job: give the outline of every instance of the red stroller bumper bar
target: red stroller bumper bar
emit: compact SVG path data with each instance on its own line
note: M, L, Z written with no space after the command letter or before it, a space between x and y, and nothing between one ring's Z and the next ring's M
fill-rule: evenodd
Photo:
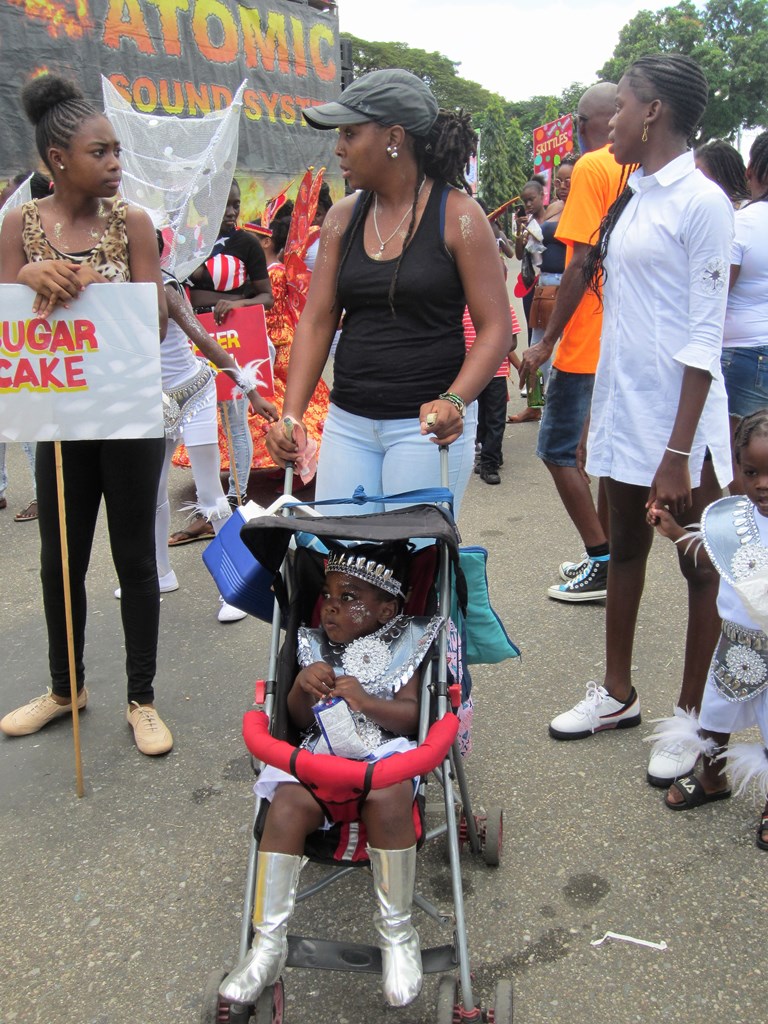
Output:
M253 710L245 713L243 720L243 738L250 752L261 761L291 774L311 791L319 803L334 809L335 820L347 820L342 808L348 804L351 815L356 816L360 798L372 789L385 788L430 772L444 761L457 735L459 723L455 715L449 714L435 722L428 731L423 743L409 751L396 753L373 763L324 754L315 754L273 737L269 732L269 717L263 712Z

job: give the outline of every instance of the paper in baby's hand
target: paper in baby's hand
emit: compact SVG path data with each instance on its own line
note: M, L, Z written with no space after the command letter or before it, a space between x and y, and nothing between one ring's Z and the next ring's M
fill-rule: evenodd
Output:
M343 698L336 697L315 704L312 709L329 752L338 756L359 760L365 758L369 752L356 730L354 719L347 703ZM315 753L326 752L320 748L324 745L321 741L315 748Z

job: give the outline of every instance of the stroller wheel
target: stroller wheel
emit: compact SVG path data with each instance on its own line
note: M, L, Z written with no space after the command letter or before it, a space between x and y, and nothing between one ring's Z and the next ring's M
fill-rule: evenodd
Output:
M226 976L226 972L217 969L209 973L203 995L201 1014L200 1020L202 1024L230 1024L230 1004L219 996L219 986Z
M267 987L259 998L255 1006L252 1020L254 1024L283 1024L284 1004L284 985L281 977L274 985Z
M484 826L483 856L486 865L495 867L499 865L501 856L503 832L503 811L501 807L492 807L488 810Z
M508 979L501 979L496 983L494 1005L490 1009L488 1015L489 1024L512 1024L513 1018L513 988L512 981Z
M458 1018L456 1013L457 1007L457 988L455 978L451 975L444 975L440 977L438 986L436 1024L453 1024Z

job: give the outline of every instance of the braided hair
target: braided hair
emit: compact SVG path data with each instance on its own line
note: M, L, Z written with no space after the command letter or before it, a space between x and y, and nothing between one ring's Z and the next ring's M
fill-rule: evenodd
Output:
M704 163L709 171L709 176L726 194L732 203L749 199L750 195L746 175L746 170L742 156L733 146L723 140L714 140L696 148L695 153L696 160Z
M28 118L35 128L36 143L40 156L51 171L47 150L54 146L68 149L74 136L78 133L85 121L102 113L88 101L80 90L73 82L56 75L44 75L28 83L21 91L21 100Z
M396 317L395 296L399 272L415 228L419 192L425 176L463 190L471 196L471 187L466 178L465 173L471 157L476 155L478 137L471 124L471 116L462 110L453 112L441 108L427 137L411 136L417 168L411 216L401 253L397 260L389 289L388 300L392 315ZM374 197L372 192L366 192L347 232L347 242L340 260L336 280L337 297L342 270L355 238L369 211Z
M636 97L643 103L659 99L671 110L671 130L685 138L687 143L691 143L707 105L708 82L700 66L688 56L675 54L669 55L655 54L639 58L630 65L624 75ZM634 194L627 182L629 175L635 168L626 164L622 177L619 195L609 209L600 226L598 239L585 260L583 274L587 285L602 303L601 288L605 278L604 264L611 232Z
M765 186L765 192L754 201L768 201L768 131L763 131L755 140L750 148L749 164L753 177L760 185Z
M743 418L737 427L734 438L734 452L737 463L741 462L741 451L747 447L753 437L768 439L768 409L764 408Z

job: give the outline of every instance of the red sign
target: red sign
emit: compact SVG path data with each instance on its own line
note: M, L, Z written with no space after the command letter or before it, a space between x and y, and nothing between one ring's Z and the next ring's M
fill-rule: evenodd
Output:
M539 173L543 171L551 171L559 165L562 158L573 149L573 132L572 115L566 114L554 121L536 128L533 133L534 153L534 173Z
M196 314L201 323L222 348L235 358L241 367L249 365L254 372L260 394L270 396L275 393L264 311L261 305L232 309L221 324L217 324L212 313ZM234 399L233 391L236 386L230 374L219 371L216 380L218 401ZM196 354L206 358L196 349Z

